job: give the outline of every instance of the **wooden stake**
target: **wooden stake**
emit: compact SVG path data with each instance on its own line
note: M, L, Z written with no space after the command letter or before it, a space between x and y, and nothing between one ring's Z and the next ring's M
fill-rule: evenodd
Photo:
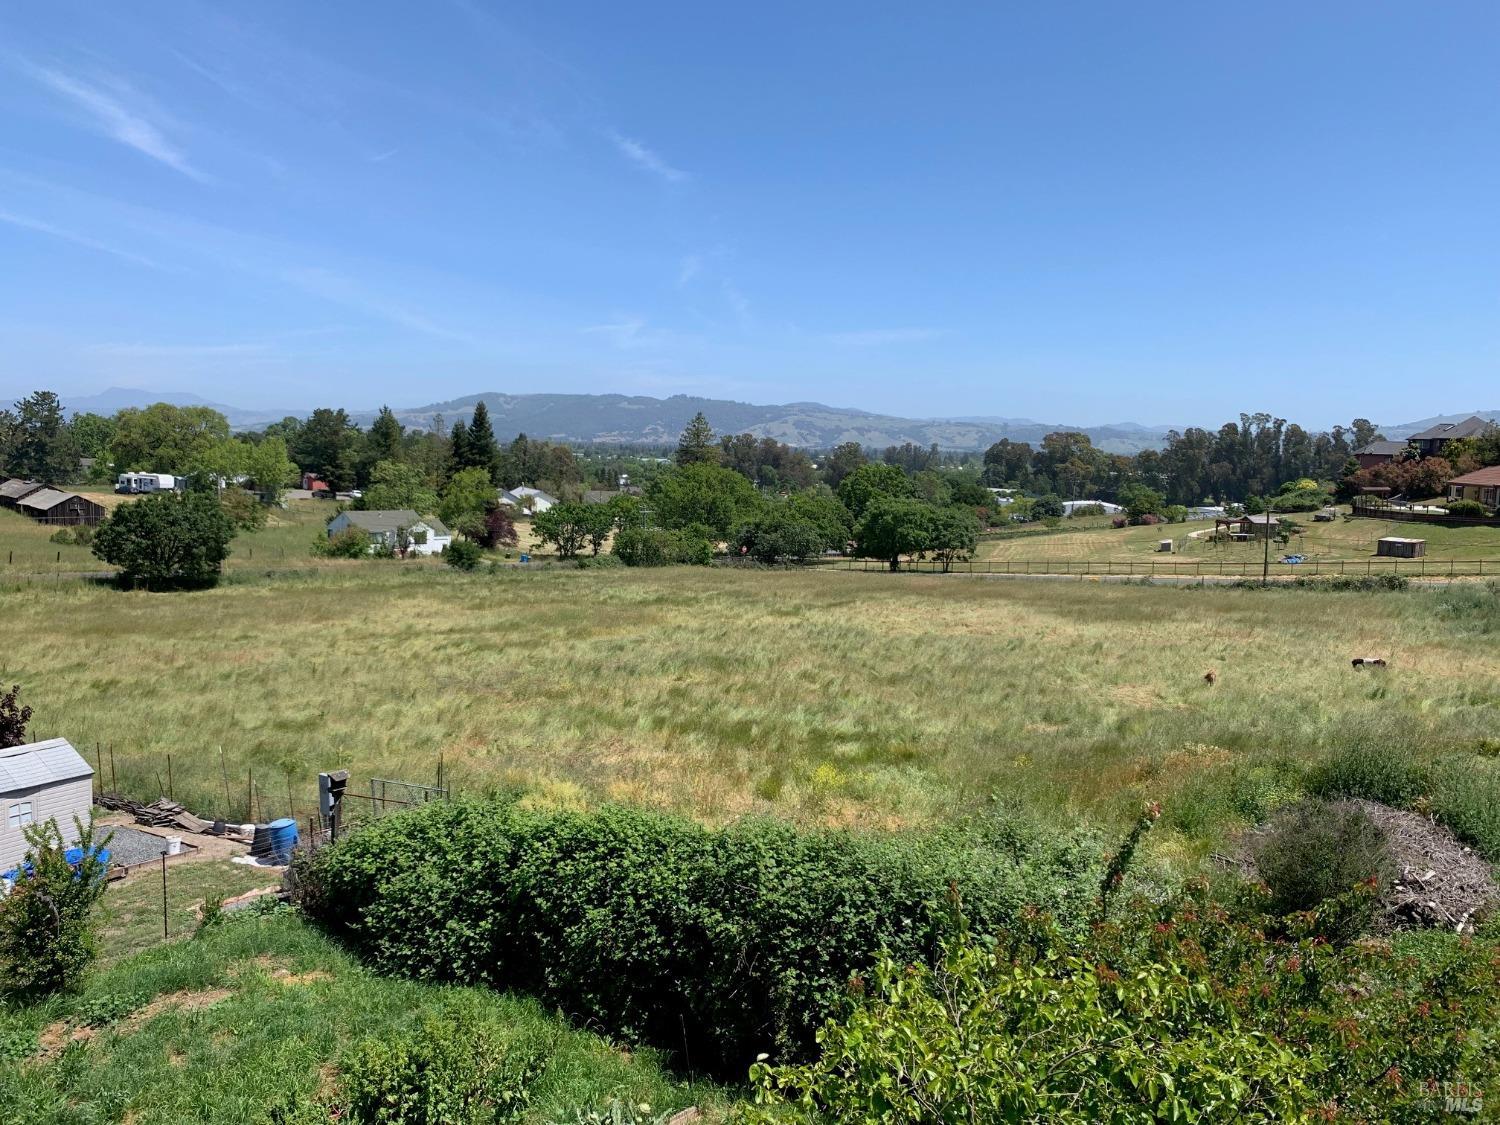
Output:
M231 815L230 804L229 785L224 750L222 744L219 747L221 759L221 773L223 781L224 793L224 811L226 818Z

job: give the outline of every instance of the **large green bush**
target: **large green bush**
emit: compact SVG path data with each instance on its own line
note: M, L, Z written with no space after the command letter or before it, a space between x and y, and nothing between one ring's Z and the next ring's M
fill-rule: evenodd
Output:
M684 819L614 808L592 813L541 813L500 801L440 803L388 818L317 854L301 872L304 908L382 967L422 979L488 984L538 995L607 1030L674 1050L688 1067L736 1076L761 1052L805 1058L818 1025L839 1009L851 976L870 970L882 948L905 960L929 961L951 931L950 884L977 925L997 927L1033 903L1085 924L1099 884L1101 846L1089 837L1057 835L1000 815L920 837L798 832L780 823L753 820L716 831Z
M1314 936L1315 927L1274 938L1268 920L1253 913L1237 918L1196 892L1168 909L1135 902L1123 926L1102 925L1081 942L1064 939L1045 919L1029 920L992 940L960 936L932 968L884 956L846 1021L830 1021L819 1034L821 1057L811 1064L755 1067L756 1105L740 1114L745 1125L914 1125L1003 1122L1094 1123L1343 1121L1424 1122L1442 1118L1453 1090L1481 1090L1492 1080L1494 1031L1500 1016L1500 965L1493 944L1442 935L1416 956L1372 942L1336 947Z
M1320 762L1310 771L1305 788L1313 795L1328 798L1362 798L1396 806L1403 806L1424 795L1430 787L1430 773L1406 737L1400 731L1382 732L1378 729L1360 734Z
M1358 805L1306 801L1280 811L1264 834L1255 842L1253 853L1257 871L1269 890L1269 907L1277 914L1314 910L1366 883L1381 889L1388 884L1393 869L1388 842L1384 833ZM1373 915L1376 902L1373 896L1366 896L1361 910L1329 912L1336 926L1327 936L1350 938L1362 931Z
M84 855L76 869L66 861L67 845L53 820L23 829L28 848L13 889L0 902L0 994L23 1002L78 986L96 954L98 922L93 911L105 888L105 863L98 858L97 848L107 846L108 836L97 840L92 822L85 824L75 819L77 843Z

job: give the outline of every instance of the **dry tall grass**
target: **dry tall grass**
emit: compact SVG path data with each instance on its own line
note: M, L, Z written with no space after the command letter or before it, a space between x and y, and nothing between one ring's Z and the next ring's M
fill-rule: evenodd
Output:
M258 814L268 816L311 811L320 768L431 782L441 754L450 780L463 789L518 783L554 805L620 799L721 819L763 810L804 822L886 825L928 822L997 793L1060 815L1125 816L1149 796L1180 808L1176 823L1205 838L1229 815L1275 793L1291 763L1356 738L1399 737L1433 747L1473 744L1491 731L1500 695L1500 651L1433 615L1430 595L1078 586L875 574L675 570L470 574L374 562L280 581L236 582L206 593L147 594L65 583L4 592L0 681L23 683L36 737L67 736L93 759L95 743L114 748L121 789L149 798L166 784L169 752L176 796L204 814L246 815L248 769L254 772ZM1389 656L1387 673L1351 673L1351 654Z

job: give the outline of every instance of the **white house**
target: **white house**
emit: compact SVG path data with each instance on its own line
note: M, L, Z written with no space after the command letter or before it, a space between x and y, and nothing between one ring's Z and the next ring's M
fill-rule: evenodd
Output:
M86 823L91 811L93 770L79 753L63 738L0 749L0 870L9 871L21 863L27 851L24 828L54 820L67 846L76 845L78 838L75 816Z
M451 533L442 522L433 517L423 517L411 510L364 511L347 510L338 514L326 525L329 538L348 528L356 528L368 534L372 550L378 547L397 548L404 531L411 553L433 555L440 553L453 542Z
M498 494L498 503L522 509L528 506L522 503L524 498L531 497L530 511L543 512L548 510L559 502L556 498L539 489L528 486L521 486L511 490L501 489Z
M1065 516L1071 517L1078 508L1099 507L1105 514L1112 515L1121 513L1124 509L1120 505L1099 500L1071 500L1063 502L1063 511Z

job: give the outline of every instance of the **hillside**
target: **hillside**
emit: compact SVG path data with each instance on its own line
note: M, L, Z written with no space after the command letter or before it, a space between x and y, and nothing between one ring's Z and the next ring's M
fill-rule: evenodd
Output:
M647 443L671 443L697 412L703 412L718 432L748 432L805 448L827 448L849 440L877 448L909 442L958 450L980 450L1002 438L1034 442L1059 429L1082 430L1100 447L1110 452L1129 453L1161 446L1167 429L1125 424L1091 427L1000 418L912 419L808 402L762 405L682 395L661 399L646 396L534 394L513 395L488 392L396 412L406 425L428 426L439 416L447 423L466 414L481 400L488 406L497 436L504 440L520 432L556 440Z

